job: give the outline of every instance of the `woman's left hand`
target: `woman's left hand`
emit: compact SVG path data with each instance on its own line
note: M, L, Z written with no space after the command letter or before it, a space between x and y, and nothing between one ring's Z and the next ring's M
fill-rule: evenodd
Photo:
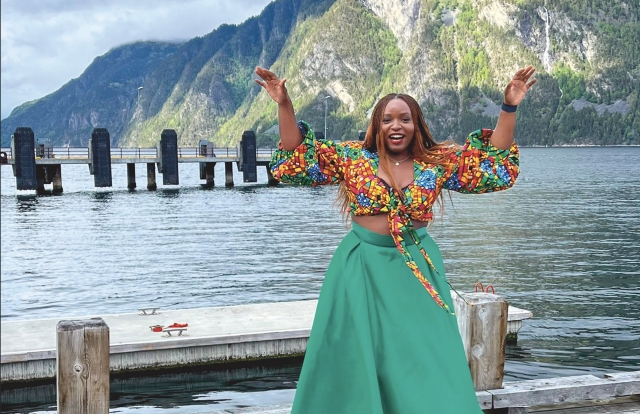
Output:
M524 98L529 89L536 83L536 79L530 80L531 76L535 73L535 68L532 66L528 66L517 71L505 89L504 94L504 104L515 106L519 104Z

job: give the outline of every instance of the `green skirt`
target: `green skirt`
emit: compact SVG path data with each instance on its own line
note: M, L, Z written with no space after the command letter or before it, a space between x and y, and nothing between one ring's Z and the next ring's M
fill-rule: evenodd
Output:
M443 414L481 414L459 333L456 318L439 307L405 263L391 236L374 233L355 223L338 247L326 272L291 413L317 414L396 414L424 413ZM449 306L454 310L448 284L432 271L415 245L409 241L408 249L422 271ZM418 230L422 245L441 274L445 275L442 257L437 245L423 228Z

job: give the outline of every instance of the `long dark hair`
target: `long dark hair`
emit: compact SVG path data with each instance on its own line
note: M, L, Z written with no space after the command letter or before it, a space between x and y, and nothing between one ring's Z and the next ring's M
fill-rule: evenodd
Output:
M362 147L372 152L378 152L379 158L379 165L389 178L391 187L404 199L404 194L401 190L392 172L389 155L388 155L383 136L380 132L387 104L394 99L401 99L409 106L412 120L415 126L413 139L409 147L410 154L416 159L432 164L440 165L446 163L451 153L457 150L460 146L450 141L439 143L434 140L425 121L423 113L417 101L409 95L400 93L391 93L380 99L375 106L371 118L371 122L368 127ZM349 206L354 200L355 196L348 191L345 185L341 183L338 193L337 203L348 221ZM440 193L440 202L444 196Z

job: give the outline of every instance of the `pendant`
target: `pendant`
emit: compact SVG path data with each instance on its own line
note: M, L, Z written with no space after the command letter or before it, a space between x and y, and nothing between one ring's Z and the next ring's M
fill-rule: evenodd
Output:
M395 164L397 166L401 165L400 164L400 163L396 161Z

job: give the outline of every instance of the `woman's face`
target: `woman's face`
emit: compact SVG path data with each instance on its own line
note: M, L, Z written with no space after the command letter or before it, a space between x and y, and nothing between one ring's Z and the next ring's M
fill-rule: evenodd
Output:
M384 111L381 124L381 134L385 144L386 148L392 156L400 157L409 155L409 147L413 139L415 127L409 106L404 100L397 98L389 101Z

